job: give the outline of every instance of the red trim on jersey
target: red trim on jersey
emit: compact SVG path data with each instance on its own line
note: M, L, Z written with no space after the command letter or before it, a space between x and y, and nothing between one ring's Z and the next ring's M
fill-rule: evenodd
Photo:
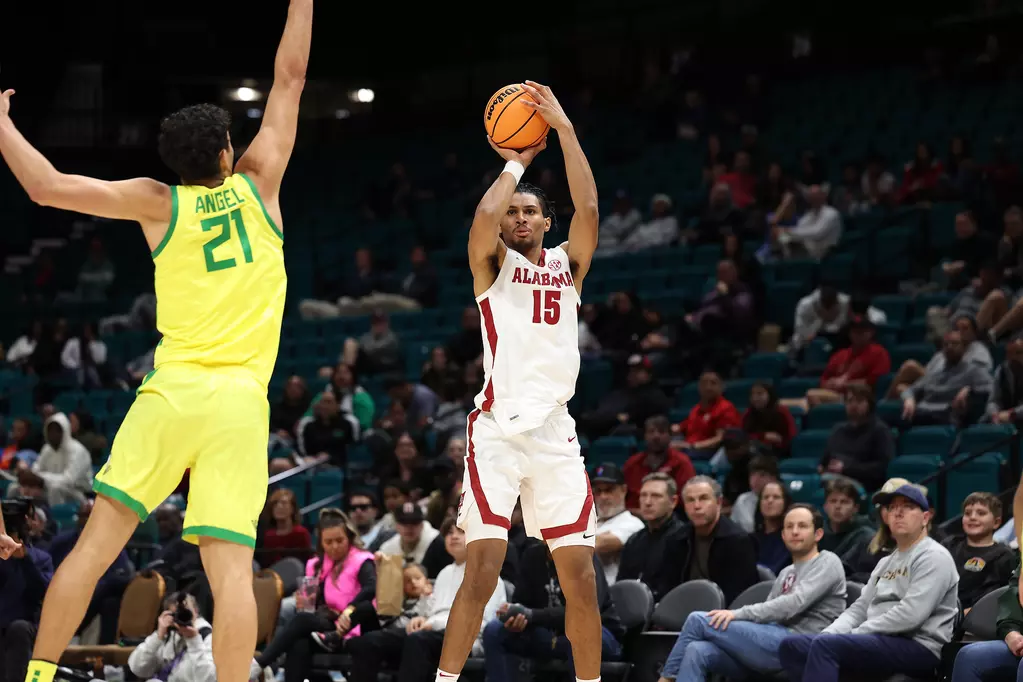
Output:
M487 339L491 354L492 360L491 370L493 370L496 357L496 351L498 340L498 336L494 320L492 309L488 298L484 298L479 304L484 323ZM494 399L493 377L491 373L484 390L484 401L481 407L483 411L490 412L493 405Z
M538 260L537 266L542 267L546 266L545 265L546 249L542 249L540 256Z
M584 532L587 528L593 505L593 497L588 476L584 473L586 478L587 494L583 504L579 517L574 522L550 528L541 529L541 535L544 540L551 540L559 538L575 533Z
M478 408L470 413L467 420L467 455L466 459L472 493L479 509L481 518L484 524L497 526L510 530L510 519L497 515L491 510L482 486L475 460L475 451L473 441L473 433L474 425L481 412ZM592 496L590 500L592 505Z

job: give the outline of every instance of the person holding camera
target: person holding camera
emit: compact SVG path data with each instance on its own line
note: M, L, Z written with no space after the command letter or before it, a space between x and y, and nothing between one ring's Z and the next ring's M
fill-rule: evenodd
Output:
M216 682L216 670L213 657L212 642L212 626L201 616L198 603L193 596L184 592L178 592L169 596L164 603L164 610L158 618L156 631L150 635L133 651L128 660L128 666L132 673L141 680L168 682Z
M15 499L4 501L0 525L0 555L7 559L0 563L0 682L24 682L37 630L43 598L54 571L50 554L23 541L27 538L27 520L32 511L31 500ZM9 554L4 550L9 547Z

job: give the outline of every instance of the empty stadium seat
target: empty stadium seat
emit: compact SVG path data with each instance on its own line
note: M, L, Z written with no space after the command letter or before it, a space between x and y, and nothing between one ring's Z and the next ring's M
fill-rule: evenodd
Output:
M830 431L824 430L804 430L796 435L792 441L790 450L792 458L816 459L819 460L823 453L828 439L830 435Z
M1006 460L1010 457L1012 444L1009 439L1015 432L1015 427L1007 425L979 424L968 427L961 432L960 439L960 453L972 453L982 451L998 454L1002 459Z
M833 427L847 420L845 404L840 403L830 404L820 405L810 410L804 419L804 428L809 429L826 430L830 431Z
M888 478L901 477L913 482L917 482L937 472L941 466L943 456L936 454L917 454L899 456L890 462L888 468Z
M937 453L944 454L948 453L954 441L954 432L951 426L924 426L922 427L913 427L902 434L899 440L899 451L901 455L913 455Z
M753 353L742 362L742 376L751 379L765 379L775 383L781 380L788 365L788 357L782 353Z
M587 461L593 464L597 464L610 462L621 466L635 450L637 445L635 438L628 436L606 436L596 440L591 444L586 456Z
M967 462L969 455L961 455L951 460L950 465L958 465L945 479L945 504L943 512L946 517L960 514L963 500L972 492L984 492L997 493L1003 488L1002 473L1005 468L1005 484L1009 484L1006 460L1002 460L997 454L984 454Z
M730 401L741 411L745 409L749 403L750 392L752 387L757 381L750 379L739 379L726 382L724 390L724 397Z
M820 382L818 378L787 378L782 380L778 386L778 397L784 399L793 399L804 398L808 390L820 387Z

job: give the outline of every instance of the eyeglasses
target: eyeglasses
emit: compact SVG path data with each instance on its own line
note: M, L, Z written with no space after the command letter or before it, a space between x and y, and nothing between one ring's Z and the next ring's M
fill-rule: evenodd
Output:
M365 511L373 508L373 504L354 504L349 507L350 511Z

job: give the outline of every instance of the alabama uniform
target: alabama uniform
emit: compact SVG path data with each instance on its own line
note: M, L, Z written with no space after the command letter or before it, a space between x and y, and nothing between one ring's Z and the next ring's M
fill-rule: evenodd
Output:
M578 308L580 303L564 248L544 249L537 265L510 248L493 285L476 299L481 313L485 372L484 390L475 398L476 409L468 416L465 476L457 523L467 534L467 541L490 538L506 539L516 500L521 497L523 520L528 535L545 540L551 549L564 545L594 545L595 518L592 495L572 416L565 407L574 393L580 362L578 347Z

